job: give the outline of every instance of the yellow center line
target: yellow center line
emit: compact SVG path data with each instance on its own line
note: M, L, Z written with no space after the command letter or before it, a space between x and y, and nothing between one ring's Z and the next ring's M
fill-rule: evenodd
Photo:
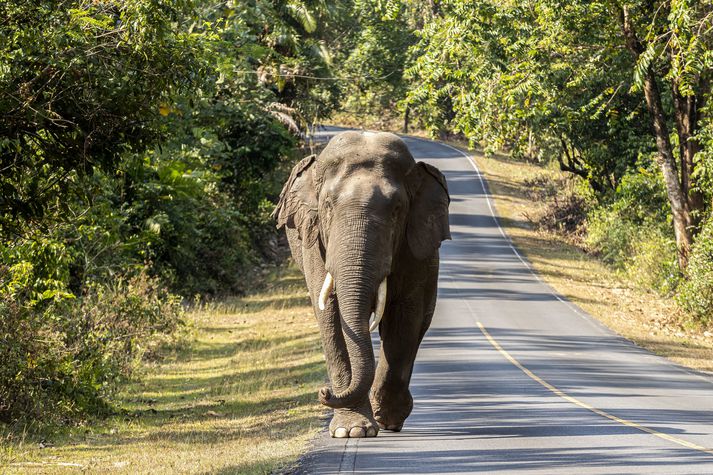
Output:
M478 327L491 345L511 363L518 368L530 378L558 396L580 407L618 423L633 428L687 448L713 455L713 449L707 448L685 440L658 431L641 425L635 422L621 418L594 407L574 397L569 395L541 378L524 366L504 349L490 334L481 322L477 322Z

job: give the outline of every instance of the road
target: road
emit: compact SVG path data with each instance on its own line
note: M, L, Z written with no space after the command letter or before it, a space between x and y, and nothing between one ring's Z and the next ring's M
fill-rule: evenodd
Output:
M295 473L391 473L404 474L427 473L613 473L713 474L713 378L689 371L640 348L613 333L577 307L558 296L552 288L538 278L510 242L495 219L486 184L471 160L459 151L444 144L406 137L405 141L415 158L437 166L446 176L451 196L450 217L452 239L442 245L438 303L433 323L420 348L411 385L415 408L401 433L382 431L373 439L330 439L325 431L314 442L314 448L301 461Z

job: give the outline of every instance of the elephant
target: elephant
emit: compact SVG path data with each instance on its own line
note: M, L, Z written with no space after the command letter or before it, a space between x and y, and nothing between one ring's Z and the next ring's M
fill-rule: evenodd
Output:
M294 261L304 275L318 324L331 386L318 390L319 402L335 410L329 428L332 437L375 437L380 429L399 431L414 407L409 385L418 348L432 320L436 302L440 244L450 237L448 210L450 199L445 178L437 168L414 159L403 140L391 133L346 131L334 136L319 155L308 156L295 165L283 189L273 215L279 228L284 227ZM370 333L378 326L381 341L380 357L376 368Z

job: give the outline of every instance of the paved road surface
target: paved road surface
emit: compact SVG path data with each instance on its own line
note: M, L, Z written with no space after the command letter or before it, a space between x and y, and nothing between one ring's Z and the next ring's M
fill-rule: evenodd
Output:
M411 386L415 408L400 434L382 431L376 439L330 439L325 432L315 441L314 448L301 462L297 473L507 473L647 473L713 473L713 378L687 371L620 338L569 303L559 298L552 288L540 281L514 250L494 219L485 185L471 161L454 148L426 140L404 138L415 158L435 165L446 175L451 195L450 218L453 240L442 245L438 304L433 323L419 351Z

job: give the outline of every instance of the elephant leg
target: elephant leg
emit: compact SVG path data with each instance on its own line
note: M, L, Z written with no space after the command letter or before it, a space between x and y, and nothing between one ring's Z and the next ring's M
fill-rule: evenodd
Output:
M380 428L400 432L406 419L413 409L413 399L409 390L409 386L415 360L420 343L430 325L435 308L437 279L437 260L436 263L436 272L429 276L425 285L405 298L391 304L380 325L381 349L374 383L372 387L371 399L375 417Z
M305 274L308 280L313 308L317 319L329 377L334 393L343 392L350 384L351 372L347 349L342 330L336 295L332 294L326 303L325 310L319 310L318 305L318 298L326 273L320 259L305 252ZM329 428L331 437L372 437L378 435L378 426L374 418L370 400L366 398L356 406L351 408L335 409Z

